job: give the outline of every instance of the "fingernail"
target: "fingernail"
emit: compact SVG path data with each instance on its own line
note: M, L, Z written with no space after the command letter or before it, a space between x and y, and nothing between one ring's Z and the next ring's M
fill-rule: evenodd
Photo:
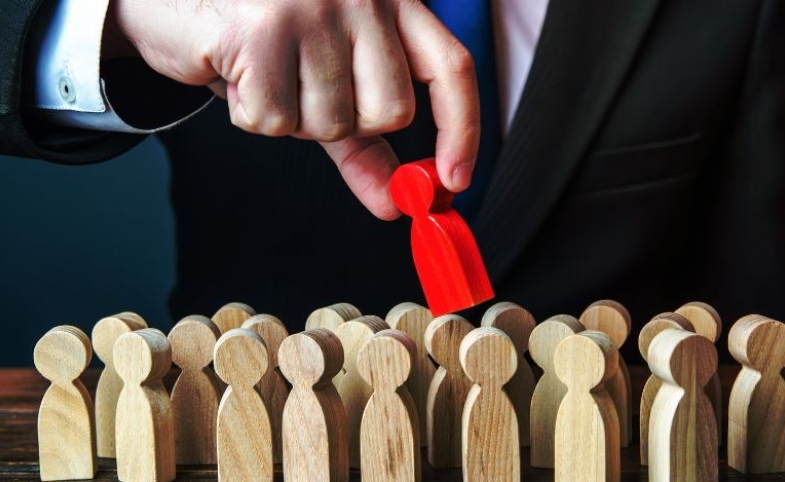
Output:
M473 169L473 165L468 163L460 164L455 167L451 176L452 190L457 191L465 190L470 185Z

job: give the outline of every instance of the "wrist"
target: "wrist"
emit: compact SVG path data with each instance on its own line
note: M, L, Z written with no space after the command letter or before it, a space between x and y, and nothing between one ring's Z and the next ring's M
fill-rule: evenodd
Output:
M132 43L119 27L117 20L117 5L120 0L111 0L107 12L103 31L101 47L101 55L102 59L109 59L127 57L139 57L139 53Z

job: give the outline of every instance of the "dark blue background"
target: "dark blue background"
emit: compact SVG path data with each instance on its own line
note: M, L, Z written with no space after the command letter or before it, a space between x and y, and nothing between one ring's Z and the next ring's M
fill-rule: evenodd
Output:
M0 336L0 366L30 366L35 342L49 329L62 323L80 326L89 336L92 327L101 317L128 310L139 312L153 326L168 330L171 324L166 303L175 280L175 255L173 215L169 200L170 173L165 151L157 139L149 138L132 151L111 161L89 166L76 167L18 158L0 157L0 314L3 332Z

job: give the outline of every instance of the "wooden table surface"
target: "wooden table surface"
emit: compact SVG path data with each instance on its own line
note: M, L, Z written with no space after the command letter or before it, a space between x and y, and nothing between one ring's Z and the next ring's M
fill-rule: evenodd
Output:
M0 480L39 480L36 423L38 407L48 384L33 368L0 369ZM622 481L648 481L647 469L638 464L638 445L622 450ZM215 467L178 466L178 481L188 481L217 480ZM461 470L433 470L423 458L423 481L461 481ZM785 480L785 475L745 476L730 468L722 461L720 467L720 481L763 480ZM553 481L553 471L529 468L527 449L522 454L522 480L533 481ZM639 400L639 396L648 374L646 367L630 366L635 404ZM726 407L729 391L739 367L733 366L722 366L720 370ZM103 481L117 480L113 460L99 459L100 470L95 480ZM99 371L92 369L82 378L89 389L93 394ZM353 471L351 480L360 480L359 472ZM724 446L719 457L724 460ZM277 480L282 480L279 470Z

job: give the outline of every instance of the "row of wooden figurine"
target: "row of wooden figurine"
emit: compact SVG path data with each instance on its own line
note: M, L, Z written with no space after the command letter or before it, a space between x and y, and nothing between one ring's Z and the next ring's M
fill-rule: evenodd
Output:
M457 353L453 356L453 352L458 352L449 347L457 347L456 343L460 343L466 332L472 328L467 322L456 317L450 317L439 319L437 323L431 323L430 316L426 309L412 304L401 304L388 314L387 321L392 325L402 329L416 336L417 331L421 332L420 343L415 343L420 350L429 352L432 357L441 363L440 371L447 372L436 378L440 380L442 388L448 387L453 389L464 385L456 375L463 370L454 370L457 360ZM525 310L511 303L500 303L489 310L483 320L483 324L498 326L502 328L507 332L518 347L524 347L517 349L519 360L522 360L522 354L525 350L528 343L532 342L532 357L544 368L546 375L540 381L548 380L549 367L553 366L545 352L552 352L553 344L548 341L558 340L551 335L547 335L548 327L554 325L554 319L538 325L537 333L533 333L534 322ZM450 403L430 405L430 410L426 410L428 417L422 417L424 423L426 419L432 423L427 424L429 437L422 437L423 442L429 439L433 441L443 435L438 443L428 444L434 450L429 450L429 458L435 466L451 466L460 465L460 433L456 435L450 431L460 427L461 400L466 397L457 396L458 403L452 404L459 406L450 408ZM357 333L360 339L369 337L374 331L367 325L375 325L375 329L382 329L387 327L377 319L368 317L364 320L355 320L351 323L346 322L353 314L358 315L360 311L347 309L345 303L315 311L308 321L309 324L320 321L334 329L338 332L344 347L350 349L350 353L356 354L357 348L362 340L354 339L346 334ZM609 302L598 302L591 306L581 317L581 321L587 326L603 329L610 332L615 343L620 345L629 333L629 317L620 305ZM214 447L207 450L211 443L204 443L204 437L177 436L181 442L196 441L196 443L178 443L178 460L186 460L190 458L189 462L205 462L210 463L210 457L215 458L215 452ZM276 346L286 335L285 330L277 319L268 315L259 315L253 320L246 320L246 325L255 326L268 343L268 347ZM126 318L126 323L121 324L127 328L134 324L136 318L136 328L140 327L138 320L138 316L126 313L102 320L93 331L93 338L96 345L96 351L111 369L111 356L101 356L100 346L108 344L100 342L112 337L107 335L108 330L99 328L108 324L117 325L118 318ZM243 323L243 319L254 317L250 309L239 309L237 303L224 307L212 318L218 323L223 317L224 327L228 318L233 318L235 324ZM532 451L532 461L535 466L553 466L553 445L548 443L536 443ZM425 371L432 363L426 354L424 361L415 354L414 363L414 370L407 384L416 394L416 388L429 385L432 377L423 377L418 381L414 379L418 370ZM192 342L187 342L191 337L182 335L189 331L181 328L171 332L170 337L174 346L180 345L184 348L180 350L175 349L175 353L202 352L212 352L208 349L196 349ZM692 303L677 309L688 318L699 321L707 313L714 312L706 304ZM545 413L546 417L536 417L537 421L546 422L540 431L545 433L541 438L544 442L548 439L553 440L553 414L555 414L554 403L550 403L551 408L545 408L545 412L539 409L537 413ZM194 424L190 417L175 417L183 423L175 423L181 430L174 431L192 435L200 432L198 423ZM706 327L712 323L705 324L702 330L715 339L719 334L719 319L716 314L707 317L716 319L715 327ZM651 322L641 333L640 341L643 349L643 340L653 334L652 327L657 319L664 320L669 316L665 313ZM514 389L514 380L507 384L507 391L512 396L513 400L527 397L515 396L523 394L527 390ZM529 424L521 419L520 429L527 437L519 437L520 442L525 445L528 441L528 432ZM188 361L180 360L184 374L188 371L194 369L201 370L200 366L191 366ZM198 454L194 455L193 450L181 450L181 447L187 448L189 445L195 448L202 447L202 451L205 455L199 460ZM681 325L693 330L691 323L677 314L673 314L669 317L682 320ZM98 408L102 407L101 387L104 383L99 383L97 402ZM518 362L521 367L516 376L527 373L528 366ZM201 412L197 410L175 410L175 413L190 414ZM194 320L184 320L177 326L194 325ZM573 318L576 332L584 328ZM347 356L345 362L347 368L351 366L350 359L354 356ZM285 399L285 394L281 396L284 391L278 390L278 400ZM100 425L102 419L99 415L99 455L101 434ZM612 387L619 384L607 380L606 386ZM276 335L270 331L279 333L277 342L270 339ZM359 419L355 418L355 423L348 426L359 427ZM184 397L175 397L177 389L173 393L173 402ZM532 439L537 432L532 422ZM433 428L438 426L447 430L434 431ZM548 392L539 386L537 393ZM554 317L563 321L572 317ZM275 364L275 355L271 353L271 362ZM428 336L422 336L423 331L431 331ZM260 326L267 326L269 330L259 330ZM223 316L228 312L234 312L231 317ZM561 397L557 396L555 402L556 408ZM344 328L339 331L336 327L346 324ZM340 374L334 378L337 381L343 378ZM534 399L530 397L525 401L534 403ZM536 335L541 334L529 340L529 334ZM542 459L540 464L535 463L537 458ZM455 455L455 445L457 445L457 461ZM196 323L196 326L209 324L207 323ZM457 390L465 394L469 390ZM212 419L204 416L196 419ZM440 413L431 413L434 408ZM702 326L697 321L694 326ZM106 376L106 371L102 377L102 382ZM284 403L278 402L281 409ZM527 409L525 415L528 420L528 409ZM214 335L219 330L212 330ZM115 437L108 437L112 442ZM365 397L348 397L356 399ZM436 397L430 397L432 402ZM355 411L361 414L363 410ZM189 390L180 390L181 393ZM439 390L432 391L438 394ZM532 380L534 376L528 375ZM645 436L641 439L647 441ZM182 376L178 383L182 382ZM518 410L520 416L522 410ZM114 424L108 425L113 428ZM430 383L432 389L434 384ZM458 419L456 424L456 414ZM180 339L179 343L175 342Z
M414 367L407 383L413 395L419 413L422 445L429 445L429 460L434 467L457 467L461 465L461 412L472 383L459 368L458 345L473 327L468 321L453 315L434 320L429 310L413 303L403 303L391 309L384 322L376 317L363 317L358 309L346 302L315 310L306 320L306 329L322 327L336 332L345 351L344 368L332 379L346 406L350 433L350 465L359 467L359 428L362 409L372 390L352 368L359 348L374 333L392 326L407 332L415 342ZM212 362L211 353L220 334L239 326L244 326L257 332L265 341L274 370L268 371L257 386L269 406L272 417L275 463L281 462L281 434L282 412L289 388L278 369L277 350L288 334L285 327L276 317L256 314L252 308L242 303L230 303L218 310L211 320L200 316L190 316L179 322L169 334L174 361L183 371L172 391L172 399L178 464L212 464L216 462L215 434L217 410L223 387L208 365ZM98 456L115 457L115 416L118 397L123 384L114 367L112 347L121 334L148 327L146 321L134 313L127 312L101 319L94 327L92 337L96 353L107 367L101 375L96 392L96 417ZM523 418L518 440L524 445L529 444L528 407L533 389L534 376L522 356L535 323L528 311L512 303L500 303L488 310L482 324L501 328L511 336L519 354L517 382L510 385L516 407L527 406L518 414ZM629 330L629 318L622 306L609 302L601 302L590 308L581 319L604 318L597 313L623 314L624 338ZM541 462L540 466L553 466L552 456ZM441 375L436 378L437 366L433 360L439 363Z

